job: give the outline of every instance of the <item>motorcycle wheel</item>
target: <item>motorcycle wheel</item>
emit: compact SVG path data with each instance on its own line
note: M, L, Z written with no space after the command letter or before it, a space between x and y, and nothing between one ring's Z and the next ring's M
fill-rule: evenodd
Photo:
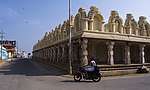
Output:
M93 79L94 82L99 82L101 79L101 74L99 73L95 75Z
M76 73L75 75L74 73L74 80L79 82L82 78L82 75L80 73Z

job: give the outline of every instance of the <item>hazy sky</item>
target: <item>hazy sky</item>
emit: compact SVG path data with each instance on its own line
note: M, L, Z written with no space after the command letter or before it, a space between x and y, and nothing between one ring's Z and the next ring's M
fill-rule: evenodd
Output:
M0 0L0 32L2 29L5 33L5 39L10 40L17 40L19 44L19 49L20 49L26 52L31 52L34 44L44 36L45 32L51 31L53 29L60 24L63 23L64 20L68 19L68 1L70 0ZM127 12L128 13L132 13L137 22L139 17L139 16L143 15L146 16L148 21L150 21L150 0L71 0L71 6L72 10L71 11L73 15L77 14L78 10L80 7L84 7L88 13L90 6L95 6L99 7L100 11L104 18L105 23L106 23L110 15L110 10L114 10L118 11L123 20L124 23Z

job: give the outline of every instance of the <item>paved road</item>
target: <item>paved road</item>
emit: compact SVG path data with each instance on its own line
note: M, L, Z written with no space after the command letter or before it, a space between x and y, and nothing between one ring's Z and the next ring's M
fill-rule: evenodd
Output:
M68 78L60 76L60 72L62 72L61 70L51 66L50 67L48 70L38 64L34 62L29 61L24 59L25 60L20 60L10 61L3 64L0 68L0 90L150 90L150 74L141 75L133 76L116 77L102 78L101 82L96 83L91 81L87 81L75 82L71 79L73 78Z

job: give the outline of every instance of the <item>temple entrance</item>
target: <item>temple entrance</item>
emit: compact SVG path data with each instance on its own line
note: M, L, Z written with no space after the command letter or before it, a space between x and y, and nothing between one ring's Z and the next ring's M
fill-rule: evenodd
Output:
M131 64L140 64L140 52L138 44L132 44L130 48L130 54L131 60Z

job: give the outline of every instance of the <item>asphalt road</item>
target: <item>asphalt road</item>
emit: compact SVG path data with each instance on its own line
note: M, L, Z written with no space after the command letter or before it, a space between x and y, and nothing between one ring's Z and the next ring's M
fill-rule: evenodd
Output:
M84 80L80 82L74 82L73 78L61 76L62 70L59 69L52 66L49 66L49 69L46 69L45 66L42 66L37 63L29 61L24 59L25 60L21 60L9 61L0 66L0 90L150 90L150 74L135 75L127 76L112 77L102 78L103 79L99 82L85 81Z

